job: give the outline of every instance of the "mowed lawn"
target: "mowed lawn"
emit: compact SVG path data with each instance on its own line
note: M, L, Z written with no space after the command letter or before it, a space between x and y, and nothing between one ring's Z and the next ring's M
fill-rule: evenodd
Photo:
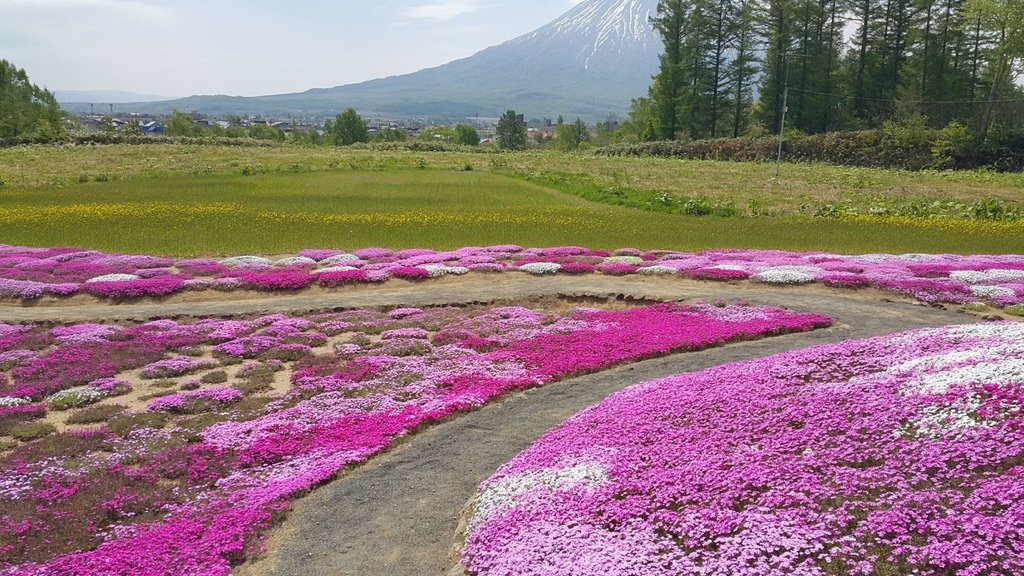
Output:
M689 250L713 248L768 248L835 251L844 253L891 252L1024 253L1024 234L1019 224L954 222L940 225L929 221L831 220L800 218L700 218L654 213L593 203L515 178L490 173L441 170L358 171L350 169L309 173L275 173L252 176L230 175L195 176L181 175L80 184L55 188L23 188L0 192L0 243L40 246L68 245L103 250L168 255L284 254L308 247L351 248L372 246L448 248L509 243L533 246L580 245L596 248L638 247Z

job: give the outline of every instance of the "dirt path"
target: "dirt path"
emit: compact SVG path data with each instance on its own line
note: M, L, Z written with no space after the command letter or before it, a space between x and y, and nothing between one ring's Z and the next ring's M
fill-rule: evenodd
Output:
M439 280L419 285L399 283L334 292L313 292L268 298L259 294L211 295L196 294L163 302L123 305L83 302L68 305L0 306L0 322L142 320L160 317L256 314L373 306L463 304L557 296L668 300L741 300L827 314L837 321L835 327L806 334L789 335L642 362L528 391L416 434L393 449L296 502L286 522L271 533L266 557L238 568L235 576L293 575L306 576L459 574L457 552L461 517L478 484L549 429L622 388L643 381L814 345L886 334L915 328L973 321L975 317L902 301L886 301L894 297L871 291L843 291L817 287L774 287L750 283L724 284L655 278L593 276L578 278L560 276L536 278L523 275L474 276Z
M120 304L80 297L65 301L49 300L39 304L0 304L0 322L64 322L144 320L188 316L215 316L314 311L334 309L401 305L420 306L451 304L466 304L556 296L644 298L660 300L687 300L746 299L752 302L768 302L803 309L800 305L807 297L828 296L835 299L856 301L899 300L896 296L872 290L839 290L816 285L796 287L777 287L751 282L732 283L704 282L681 279L633 276L617 277L596 275L579 277L565 276L536 277L509 273L492 275L475 274L459 278L448 277L416 284L403 281L391 281L382 285L356 287L332 291L313 289L294 294L269 295L257 292L186 292L161 301Z

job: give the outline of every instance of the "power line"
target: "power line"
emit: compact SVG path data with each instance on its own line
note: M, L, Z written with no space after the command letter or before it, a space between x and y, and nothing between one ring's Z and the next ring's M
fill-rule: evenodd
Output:
M961 104L965 105L995 103L1024 103L1024 99L974 100L976 101L964 100L934 101L922 100L908 100L896 98L882 98L862 97L858 100L864 100L882 102L892 102L896 101L905 103L918 104ZM789 90L809 94L835 97L840 95L832 93L828 93L817 91L800 89L791 87ZM855 100L859 99L854 97Z

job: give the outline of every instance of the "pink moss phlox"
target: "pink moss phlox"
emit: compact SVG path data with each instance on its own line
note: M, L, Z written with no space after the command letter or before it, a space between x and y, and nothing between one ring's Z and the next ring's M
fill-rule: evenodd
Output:
M783 575L838 573L863 576L885 572L926 576L1024 573L1024 505L1020 446L1024 439L1024 344L1024 328L1018 324L949 327L813 348L636 385L577 415L513 459L482 485L463 557L470 574L488 575L542 573Z
M240 358L253 358L266 351L281 345L282 341L278 338L267 336L250 336L236 339L220 344L214 348L214 353Z
M244 396L242 392L234 388L221 387L219 388L211 388L181 392L155 399L149 403L148 409L152 411L173 412L180 412L185 410L189 404L198 401L209 401L222 406L232 404L241 400Z
M130 299L148 297L157 297L166 296L176 293L184 288L185 279L178 276L159 276L153 278L120 282L100 282L85 284L84 288L88 293L105 298L116 299Z
M849 289L862 288L872 285L870 279L861 274L857 274L845 272L832 272L821 275L818 280L826 286Z
M246 285L259 290L277 291L300 290L312 285L317 280L315 276L299 269L282 269L262 272L250 271L239 272L236 277Z
M405 280L424 280L430 278L430 272L422 268L403 266L393 267L388 269L388 271L392 277Z
M318 284L323 287L334 287L371 282L370 277L368 272L361 270L350 270L346 271L327 272L315 275Z
M596 269L603 274L614 276L623 276L636 273L638 269L637 266L625 263L614 262L597 265Z

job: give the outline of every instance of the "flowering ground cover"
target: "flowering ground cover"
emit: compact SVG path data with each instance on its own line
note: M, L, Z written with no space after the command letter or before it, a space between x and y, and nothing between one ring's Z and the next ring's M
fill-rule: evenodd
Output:
M1024 256L889 255L881 254L850 256L822 253L744 250L722 250L699 253L622 249L611 252L576 247L530 248L508 245L441 251L425 249L393 250L369 247L348 253L338 250L306 250L294 256L274 260L258 256L242 256L223 259L175 259L105 253L67 248L42 249L0 245L0 298L30 300L46 296L68 296L82 293L110 299L160 297L188 290L257 290L275 292L300 290L314 286L332 288L348 285L380 283L392 278L413 281L463 274L509 272L539 275L565 274L570 275L591 274L678 277L712 281L752 281L774 284L820 284L847 289L871 287L933 303L967 304L980 303L1001 308L1024 305Z
M946 327L814 348L636 385L577 415L497 471L480 489L462 557L473 575L607 574L806 575L993 575L1024 574L1024 323Z
M555 312L513 306L349 311L296 317L277 315L249 319L205 320L184 323L168 320L129 325L85 324L59 327L0 324L0 575L224 574L260 547L261 535L296 497L363 461L419 427L477 407L505 393L647 357L719 345L729 341L828 326L829 318L769 308L665 304L621 310L578 308Z

